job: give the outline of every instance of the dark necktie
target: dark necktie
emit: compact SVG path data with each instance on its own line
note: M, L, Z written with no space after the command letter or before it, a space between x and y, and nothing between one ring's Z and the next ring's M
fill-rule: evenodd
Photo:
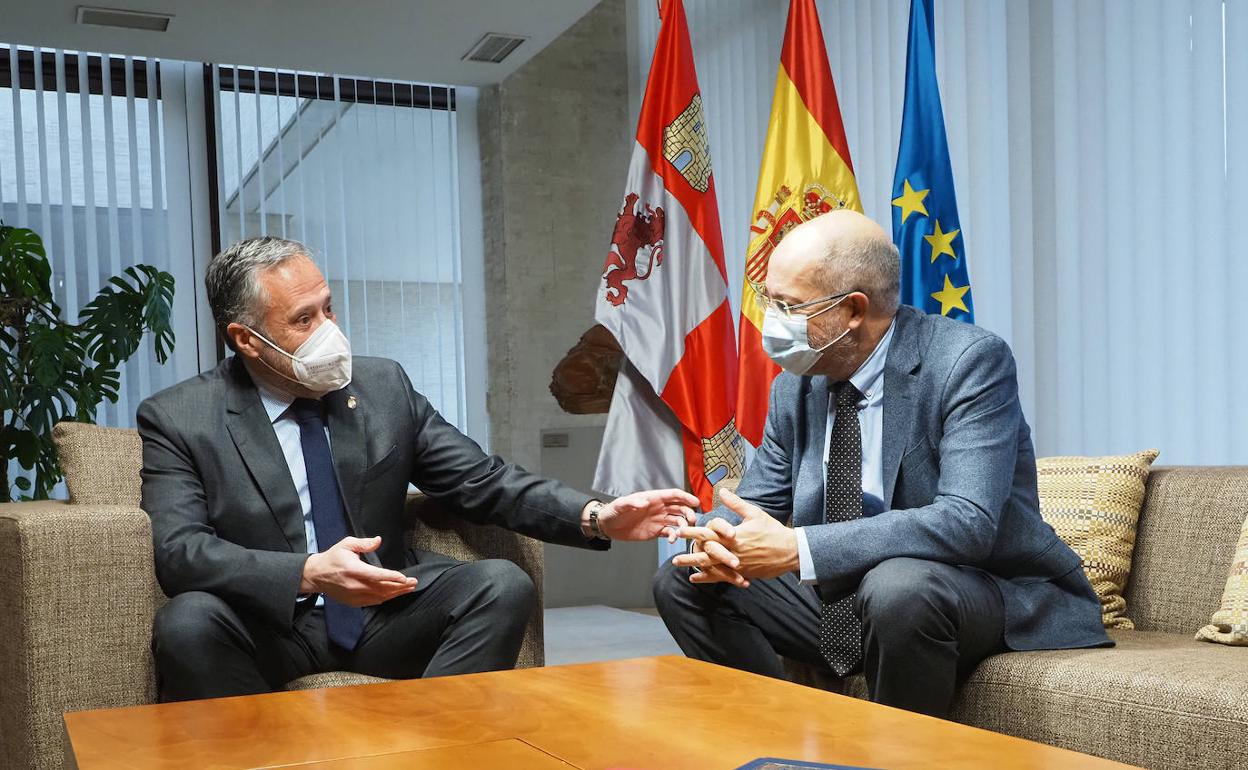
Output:
M342 498L325 429L321 402L303 398L294 400L292 410L298 423L318 550L324 552L350 534ZM364 614L362 609L345 605L325 595L324 604L327 633L330 640L346 650L353 650L361 635L364 624Z
M826 474L825 501L825 522L831 523L850 521L862 517L862 441L857 405L863 396L850 382L837 384L835 391L836 412L830 440ZM838 601L821 603L819 651L837 675L843 678L856 668L862 657L862 634L860 622L853 609L854 595L850 594Z

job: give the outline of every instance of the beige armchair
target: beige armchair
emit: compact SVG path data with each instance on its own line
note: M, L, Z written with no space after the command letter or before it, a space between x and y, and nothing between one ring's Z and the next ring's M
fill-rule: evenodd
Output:
M136 432L79 424L61 424L54 435L72 496L69 502L50 501L0 505L0 755L4 768L61 768L65 763L63 712L136 705L154 702L155 686L150 637L153 615L164 599L154 577L149 517L138 507L140 447ZM530 574L539 592L539 603L529 623L518 665L526 668L544 663L541 600L543 561L540 543L501 529L470 524L447 513L423 495L410 495L407 506L410 542L463 560L506 557ZM305 677L288 684L291 689L381 681L361 675L336 672Z

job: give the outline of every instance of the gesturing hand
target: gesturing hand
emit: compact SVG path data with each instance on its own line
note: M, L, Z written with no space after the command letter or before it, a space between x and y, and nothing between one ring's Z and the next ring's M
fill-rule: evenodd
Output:
M360 559L360 554L376 551L382 542L380 537L364 538L346 537L327 550L310 556L305 563L300 593L322 593L344 604L356 607L372 606L415 590L417 580L400 572L375 567Z
M679 566L689 566L702 570L691 576L691 582L731 582L741 587L748 587L748 579L771 578L799 569L796 535L792 530L758 507L723 488L720 492L720 500L743 520L735 527L722 519L712 519L706 527L684 527L679 534L696 542L695 552L676 556L673 563Z
M698 498L687 492L676 489L666 489L637 492L620 497L599 509L598 520L601 531L609 538L621 540L650 540L666 535L671 543L675 541L677 532L681 527L697 523L697 514L693 511L700 503Z

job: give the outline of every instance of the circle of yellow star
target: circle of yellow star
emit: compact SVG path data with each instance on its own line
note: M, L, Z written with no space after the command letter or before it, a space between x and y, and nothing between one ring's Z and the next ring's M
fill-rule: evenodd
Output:
M931 190L927 189L915 191L907 178L903 182L903 195L892 200L893 205L901 208L902 224L904 224L909 215L917 211L924 216L929 215L923 202Z
M952 309L959 309L965 312L970 312L964 302L963 297L970 289L969 284L962 287L955 287L946 273L944 277L944 288L940 291L929 295L941 303L941 316L947 316Z
M961 230L955 229L949 232L942 232L941 225L937 218L934 231L931 235L925 235L924 238L932 248L931 262L935 262L940 255L945 254L956 260L957 258L951 243Z

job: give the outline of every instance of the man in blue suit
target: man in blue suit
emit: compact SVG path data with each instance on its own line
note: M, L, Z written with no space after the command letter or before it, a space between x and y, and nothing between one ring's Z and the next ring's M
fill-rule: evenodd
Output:
M736 493L721 492L722 505L682 531L694 548L665 564L655 577L655 602L672 635L690 657L782 678L781 654L845 676L863 670L874 701L940 717L948 714L957 683L987 655L1005 651L1110 645L1101 623L1099 602L1082 570L1079 558L1039 516L1034 448L1020 405L1014 359L1005 341L980 328L899 306L899 257L885 231L860 214L836 210L793 229L772 255L765 288L764 348L784 370L773 384L764 438Z

